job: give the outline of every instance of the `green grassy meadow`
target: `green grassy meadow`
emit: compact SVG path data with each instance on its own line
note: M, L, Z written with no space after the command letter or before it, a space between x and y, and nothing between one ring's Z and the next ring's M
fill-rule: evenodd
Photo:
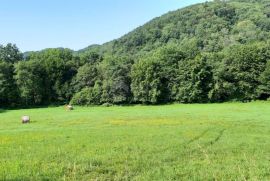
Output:
M19 180L270 180L270 102L255 102L251 103L200 104L186 105L144 106L114 107L75 107L74 111L68 112L62 107L16 110L0 110L0 180L14 181ZM20 118L24 115L31 115L31 124L22 125Z

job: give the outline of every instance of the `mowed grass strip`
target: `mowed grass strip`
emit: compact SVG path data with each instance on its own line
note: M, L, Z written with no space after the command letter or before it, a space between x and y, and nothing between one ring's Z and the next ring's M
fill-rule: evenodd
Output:
M270 180L270 102L255 102L245 104L239 103L154 106L106 107L75 107L75 111L67 111L62 107L19 110L0 110L0 180L215 180ZM21 125L20 117L28 114L31 118L31 124Z

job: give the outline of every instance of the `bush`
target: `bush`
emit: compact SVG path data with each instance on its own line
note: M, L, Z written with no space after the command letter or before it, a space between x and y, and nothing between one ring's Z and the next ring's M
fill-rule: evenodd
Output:
M100 100L101 98L101 94L100 87L96 85L94 86L96 87L88 87L83 89L79 92L74 95L70 103L76 105L97 105L101 104Z
M104 107L112 107L114 105L110 103L105 103L101 105Z

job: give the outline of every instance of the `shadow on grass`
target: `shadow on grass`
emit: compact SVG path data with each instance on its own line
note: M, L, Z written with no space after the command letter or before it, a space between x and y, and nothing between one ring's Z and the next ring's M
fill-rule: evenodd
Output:
M21 110L34 109L38 109L53 108L61 107L64 105L50 105L46 106L31 106L15 107L6 107L0 108L0 113L9 112L7 111Z
M4 113L8 111L4 109L0 109L0 114L3 113Z

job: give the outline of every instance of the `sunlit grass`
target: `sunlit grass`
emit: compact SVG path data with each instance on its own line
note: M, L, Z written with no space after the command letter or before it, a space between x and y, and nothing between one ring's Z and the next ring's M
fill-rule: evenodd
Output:
M0 180L216 180L270 180L270 102L255 102L246 104L238 103L195 105L141 106L125 107L75 107L74 111L67 112L63 107L51 108L1 111L0 116ZM30 115L32 124L22 125L20 121L21 115Z

